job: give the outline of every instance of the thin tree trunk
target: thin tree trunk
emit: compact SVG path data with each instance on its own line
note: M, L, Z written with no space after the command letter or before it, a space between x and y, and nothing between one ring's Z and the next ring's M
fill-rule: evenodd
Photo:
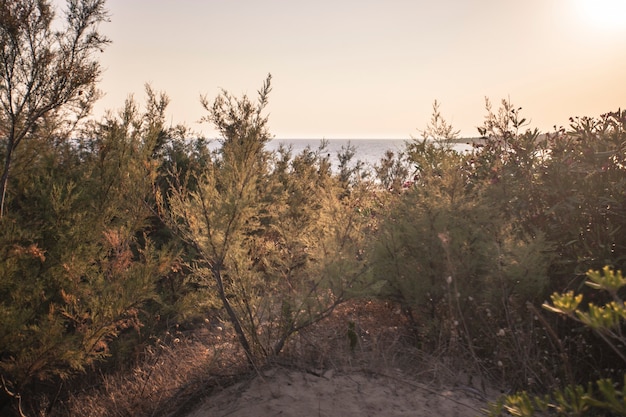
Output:
M14 147L13 140L9 138L7 145L6 154L2 176L0 179L0 220L4 215L5 202L6 196L6 190L8 183L9 173L12 156L13 151Z
M219 296L233 326L241 344L247 356L249 364L254 368L254 356L238 317L227 297L225 291L220 269L214 267L212 271L217 285Z

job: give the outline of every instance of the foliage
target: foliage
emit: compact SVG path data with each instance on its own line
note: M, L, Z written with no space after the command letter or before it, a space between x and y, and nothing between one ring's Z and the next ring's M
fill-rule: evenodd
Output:
M581 385L570 385L543 397L532 396L525 392L503 397L490 411L490 415L498 415L504 409L515 416L533 416L537 411L554 410L558 415L571 416L599 415L605 411L613 415L626 415L626 372L620 386L608 378L603 378L585 387ZM570 318L597 332L613 351L626 363L626 358L623 354L623 349L626 344L626 337L623 333L624 325L626 321L626 305L618 293L626 284L621 272L606 267L601 271L588 271L586 284L597 290L607 292L611 299L601 306L597 306L593 303L588 303L586 311L582 309L583 294L575 295L572 291L565 293L554 293L551 297L552 303L543 305L547 310Z
M80 119L84 117L97 97L95 84L100 73L100 65L92 56L109 42L97 32L98 24L107 19L103 0L68 1L65 27L60 31L53 31L54 11L49 1L29 0L3 2L0 6L0 117L1 124L0 137L4 148L0 151L4 161L0 180L0 218L4 215L9 172L17 150L23 141L28 141L37 136L37 130L52 119L59 123L73 123L71 116Z
M357 148L349 142L346 146L342 145L341 150L337 152L338 166L338 177L344 188L348 188L356 185L360 182L364 180L369 176L367 171L364 168L364 162L360 160L353 161L355 155L356 155Z
M487 101L488 115L480 132L485 136L484 143L475 151L468 167L473 183L490 182L489 197L509 219L515 219L526 232L541 230L551 242L555 242L555 263L552 269L552 289L561 289L569 284L571 275L584 276L584 271L606 265L622 267L624 263L624 243L620 232L625 218L624 201L626 182L624 159L626 113L622 111L608 113L596 118L571 118L570 130L560 129L551 134L540 135L537 130L521 131L527 122L520 114L520 108L516 108L507 101L502 101L502 107L495 113Z
M282 149L277 160L263 148L270 138L263 113L270 90L269 76L255 104L245 96L237 100L224 91L211 105L206 99L202 102L210 115L205 119L213 122L222 135L221 146L204 169L191 179L198 187L192 191L188 187L188 179L176 174L170 194L161 202L168 223L198 254L191 266L195 274L216 293L251 363L279 353L290 335L328 315L345 296L346 289L361 275L362 269L355 260L358 224L355 219L358 213L351 206L350 198L343 194L336 179L332 177L328 157L320 150L307 149L292 159L288 150Z
M77 128L98 95L94 86L101 69L93 56L109 42L97 33L106 16L103 0L68 1L65 26L58 33L51 30L54 14L49 1L24 0L0 5L0 105L0 155L4 160L0 193L0 410L48 384L55 384L82 371L104 371L104 362L128 365L150 337L196 319L227 318L252 366L281 353L293 335L329 316L337 305L349 297L374 296L400 303L420 348L473 363L474 371L507 384L553 394L539 398L523 392L505 399L493 409L530 416L535 410L550 410L562 415L583 415L601 410L624 415L624 389L601 373L610 365L620 373L625 369L623 287L626 245L623 228L626 217L626 110L594 117L572 118L570 126L546 135L530 129L519 108L504 100L496 111L488 100L480 138L472 152L456 153L453 148L459 133L443 119L436 101L429 125L399 153L387 152L375 167L371 181L351 144L338 152L338 172L334 172L325 142L295 155L285 147L272 154L265 147L271 138L265 113L271 88L269 76L255 100L222 92L214 101L200 100L221 136L217 150L183 126L165 128L165 113L169 99L146 85L147 105L143 112L131 98L120 112ZM543 307L573 320L542 316L535 307L553 291L552 303ZM359 341L358 323L347 325L352 349ZM588 272L583 287L582 272L608 265L602 272ZM555 391L564 376L571 385Z
M522 131L528 122L520 114L522 108L515 108L508 100L502 100L501 106L495 113L492 109L491 103L486 99L487 114L483 126L478 130L483 137L483 143L474 152L467 168L470 172L474 183L488 183L487 196L508 219L514 219L528 231L533 231L533 218L537 211L543 208L537 197L542 194L541 183L538 179L540 174L545 167L548 153L545 140L540 139L538 129Z
M159 129L129 101L121 114L89 128L87 140L56 148L39 148L43 154L28 171L16 178L13 205L16 210L2 217L0 232L2 252L0 258L0 369L6 394L25 395L41 381L65 379L112 355L112 344L120 335L139 331L143 324L146 304L159 301L155 283L168 274L176 256L168 247L156 248L148 236L150 223L152 186L158 164L151 158Z
M624 159L626 148L626 110L604 114L598 118L572 118L569 132L559 131L548 137L551 153L541 179L545 189L542 199L543 211L538 213L536 221L553 241L558 242L557 252L562 260L559 264L561 282L574 274L581 276L589 269L598 269L606 265L622 270L626 265L626 241L622 230L626 216L626 166Z
M408 179L409 175L409 169L405 161L405 155L401 152L396 154L391 150L387 150L384 155L374 167L374 172L376 176L376 180L379 182L383 189L397 192L402 190L403 186Z
M371 261L374 275L385 282L380 295L401 302L413 324L419 346L456 355L465 352L482 373L501 374L505 365L509 382L529 379L519 367L520 362L533 366L528 354L535 344L534 337L527 333L534 331L520 321L527 302L540 300L548 286L549 244L540 231L527 232L493 201L491 180L477 180L472 165L477 155L459 153L428 136L408 143L406 153L413 169L415 182L393 201L372 245ZM452 127L442 122L436 107L432 122L438 124L426 130L434 135L444 125L448 133Z
M436 99L433 103L432 108L431 118L426 128L421 133L422 139L428 141L432 141L440 148L451 150L453 146L454 141L459 138L460 130L454 130L453 126L446 121L441 114L439 109L440 105Z
M405 194L384 224L374 246L373 265L376 275L385 277L390 296L428 314L429 320L442 320L446 311L457 310L456 299L460 294L467 308L472 305L498 312L502 303L508 304L512 297L517 297L516 303L537 299L546 285L546 259L542 252L549 248L540 236L526 236L515 233L489 205L481 202L481 195L468 189L456 162L460 156L451 154L438 159L436 164L422 169L419 182ZM460 310L448 314L447 324L458 322Z

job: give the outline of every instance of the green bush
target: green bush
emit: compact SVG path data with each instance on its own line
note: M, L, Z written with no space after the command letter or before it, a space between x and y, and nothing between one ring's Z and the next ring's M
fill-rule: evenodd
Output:
M201 283L217 296L251 364L278 354L292 334L330 314L334 307L346 297L347 292L364 274L363 262L357 259L361 237L360 231L362 219L355 208L358 192L345 190L347 177L342 181L332 175L330 162L321 150L315 151L308 149L292 158L288 150L282 149L277 157L264 149L270 138L264 113L270 90L269 76L256 103L245 97L236 100L225 91L212 103L203 100L209 115L206 120L212 122L221 133L220 147L201 171L189 177L174 172L171 190L160 200L164 219L195 252L191 267ZM188 188L189 178L194 185L193 189Z
M149 237L153 183L158 168L152 154L158 130L129 102L119 117L112 117L89 129L88 140L76 140L70 145L56 147L45 141L39 142L38 155L28 171L14 172L12 211L0 219L0 367L4 388L2 402L9 401L8 392L24 398L41 387L40 382L58 381L89 369L117 352L113 345L122 334L131 338L145 324L148 305L160 303L156 283L169 273L177 255L167 245L157 248ZM23 152L35 152L27 146L36 142L31 140L21 148ZM120 357L120 362L127 362L129 357Z
M492 341L500 329L506 329L512 338L520 311L525 311L525 303L541 300L548 283L547 271L550 246L539 232L533 235L517 230L489 202L482 189L469 185L464 172L459 168L467 156L439 148L434 144L423 142L413 148L413 159L421 161L418 181L399 198L382 224L373 246L371 259L374 276L386 280L381 295L401 302L409 313L409 318L419 326L415 329L420 338L420 345L438 349L452 347L451 343L460 341L478 360L478 355L488 357L500 355L508 360L511 369L520 368L515 364L525 352L497 352L497 344Z
M534 396L524 392L504 397L497 403L492 405L489 416L497 416L504 410L515 416L532 416L541 411L554 411L560 416L577 416L612 415L626 416L626 372L622 381L615 381L610 378L602 378L593 383L589 382L586 386L580 385L570 385L544 396ZM588 271L586 284L596 290L609 294L609 301L600 306L590 301L583 309L583 295L571 291L564 293L555 293L551 296L552 302L544 304L544 308L550 311L569 318L592 330L599 335L609 348L614 351L622 361L622 369L626 362L624 351L626 344L626 336L623 332L626 321L626 304L620 296L619 291L626 287L626 281L621 272L606 267L601 271Z

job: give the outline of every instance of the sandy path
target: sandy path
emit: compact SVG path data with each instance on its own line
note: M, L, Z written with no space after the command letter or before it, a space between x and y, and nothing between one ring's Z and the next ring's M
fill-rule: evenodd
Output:
M263 372L261 376L239 383L209 397L202 402L188 417L213 417L236 416L264 417L269 416L296 417L383 416L478 416L486 406L485 401L474 395L467 388L447 389L432 388L401 376L400 371L383 375L360 371L338 372L332 370L321 373L315 373L278 367Z

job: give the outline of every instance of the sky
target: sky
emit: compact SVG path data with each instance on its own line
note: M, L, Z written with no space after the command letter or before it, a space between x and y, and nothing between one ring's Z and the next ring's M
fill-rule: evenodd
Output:
M569 116L596 116L626 106L626 0L179 0L107 0L110 20L99 28L112 42L98 58L104 70L98 87L106 94L94 107L94 118L121 109L130 95L143 104L146 84L170 97L168 116L171 125L182 123L210 138L217 134L209 123L198 123L207 114L199 102L202 95L212 101L223 89L238 97L245 94L254 99L268 74L272 75L272 88L267 109L270 132L277 138L340 139L377 138L402 139L419 136L428 123L436 99L443 117L465 137L477 136L477 128L484 121L486 96L497 107L503 98L521 108L531 127L550 132L555 125L567 127ZM65 1L53 0L61 14Z

